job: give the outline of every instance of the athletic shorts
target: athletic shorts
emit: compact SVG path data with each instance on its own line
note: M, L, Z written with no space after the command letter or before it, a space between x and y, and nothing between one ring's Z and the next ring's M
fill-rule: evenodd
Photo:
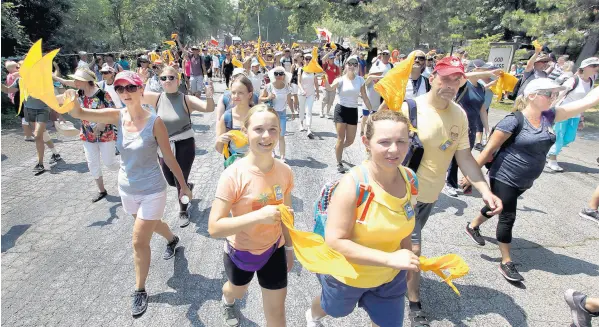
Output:
M249 272L241 269L236 266L227 253L223 253L223 257L226 274L230 283L236 286L243 286L249 284L253 278L254 272L257 275L259 284L262 288L270 290L277 290L286 288L288 283L287 274L287 269L286 252L285 247L279 247L272 255L269 260L260 270L253 272Z
M286 123L287 119L286 115L286 111L280 111L282 112L277 111L278 117L279 115L279 120L281 129L281 133L280 136L285 136L286 132Z
M331 91L325 90L325 94L323 100L323 106L327 104L333 105L334 101L336 95L336 91Z
M47 123L49 119L49 109L37 109L25 108L25 118L27 122Z
M167 195L166 190L157 193L146 195L131 195L119 190L124 211L129 214L138 216L136 217L143 220L160 220L163 218L166 204Z
M334 123L344 123L350 125L357 125L358 121L358 108L352 108L346 107L339 104L335 105L334 118Z
M415 208L415 212L416 216L415 225L411 237L412 243L417 245L421 244L422 235L421 234L422 230L427 222L435 203L427 203L417 202Z
M356 304L367 312L371 320L380 327L401 327L403 323L405 300L405 295L407 288L407 271L401 271L392 281L374 288L358 288L347 285L328 275L316 274L322 287L321 298L321 306L327 315L335 318L344 317L348 315L354 311Z
M291 85L291 94L293 95L297 95L298 93L298 85L294 83L289 84Z
M204 87L204 77L202 76L193 76L193 74L190 78L190 88L192 93L197 93L202 92L202 91Z

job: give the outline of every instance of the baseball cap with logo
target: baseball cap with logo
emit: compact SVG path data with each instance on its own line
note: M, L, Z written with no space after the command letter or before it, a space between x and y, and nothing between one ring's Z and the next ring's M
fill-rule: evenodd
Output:
M591 65L599 65L599 58L597 57L591 57L586 59L585 59L581 62L580 66L580 70L581 69L585 68Z
M438 74L442 76L446 76L458 73L465 76L464 67L461 60L458 57L452 56L450 57L446 57L438 61L433 72Z

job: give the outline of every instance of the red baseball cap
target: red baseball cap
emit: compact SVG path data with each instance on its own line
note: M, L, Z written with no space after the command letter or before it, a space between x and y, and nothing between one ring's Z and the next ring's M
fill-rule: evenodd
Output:
M125 71L118 73L115 78L114 83L115 85L120 84L125 84L127 83L139 86L143 86L143 82L140 76L136 73L129 71Z
M437 73L442 76L445 76L453 74L458 73L465 76L464 67L461 61L458 57L453 56L449 57L446 57L438 61L433 72L433 73Z

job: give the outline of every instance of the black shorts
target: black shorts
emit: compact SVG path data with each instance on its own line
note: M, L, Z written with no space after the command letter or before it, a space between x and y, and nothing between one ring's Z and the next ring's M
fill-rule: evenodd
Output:
M270 290L277 290L286 288L288 283L286 254L285 247L279 247L273 254L269 260L261 269L256 272L259 284L262 288ZM227 253L224 253L223 257L226 274L230 283L236 286L243 286L249 284L253 278L255 272L249 272L241 269L236 266Z
M337 104L334 111L334 123L344 123L350 125L357 125L358 121L358 112L357 108L353 108L347 107Z
M210 78L212 78L213 74L212 72L212 68L209 68L207 73L207 77Z

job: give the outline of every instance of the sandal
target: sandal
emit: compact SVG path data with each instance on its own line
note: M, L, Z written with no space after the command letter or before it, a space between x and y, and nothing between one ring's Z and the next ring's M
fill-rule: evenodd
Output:
M410 324L411 322L411 327L430 327L430 325L423 311L421 310L410 311L409 314Z
M101 200L107 196L107 191L103 191L105 192L98 192L98 194L91 200L93 204L94 203L97 202Z

